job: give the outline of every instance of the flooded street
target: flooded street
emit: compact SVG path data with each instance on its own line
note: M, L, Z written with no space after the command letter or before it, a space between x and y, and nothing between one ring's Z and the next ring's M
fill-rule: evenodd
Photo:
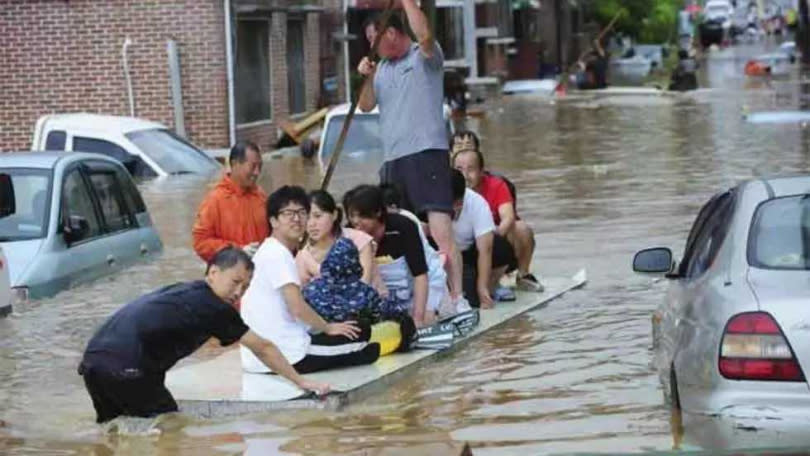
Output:
M488 167L511 177L518 189L518 214L533 225L539 238L534 267L542 275L567 276L587 267L588 285L475 340L457 353L395 384L386 392L335 413L310 411L252 415L236 419L203 421L180 416L166 418L162 436L105 436L95 424L93 408L75 369L86 341L100 322L116 308L143 293L172 282L202 277L203 266L191 249L190 229L208 183L184 178L145 182L140 187L165 246L163 254L152 262L136 265L117 275L60 293L54 298L30 303L0 322L0 421L0 453L5 454L268 454L310 455L323 454L440 454L459 442L470 442L475 455L519 455L580 452L637 452L653 450L694 449L714 445L699 428L679 430L665 401L652 363L650 317L667 287L665 282L633 274L630 265L633 253L645 247L668 246L679 256L697 209L714 193L752 176L807 172L810 155L810 131L800 125L753 125L742 120L744 111L808 108L810 89L797 72L770 80L747 80L741 73L746 58L764 49L758 46L732 48L715 53L702 63L700 81L708 90L675 98L636 96L589 99L573 96L552 104L547 99L530 96L508 97L487 104L485 118L467 120L467 127L479 132ZM262 183L267 190L288 182L314 187L320 178L317 164L292 157L267 160ZM339 196L364 174L348 160L339 166L331 189ZM779 446L779 440L740 439L736 445ZM205 347L203 357L217 350Z

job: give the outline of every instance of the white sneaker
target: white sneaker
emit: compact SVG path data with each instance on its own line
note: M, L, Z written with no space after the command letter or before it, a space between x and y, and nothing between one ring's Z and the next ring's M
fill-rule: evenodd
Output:
M453 302L448 294L443 298L437 311L439 319L443 319L451 316L456 314L456 307L454 302Z
M460 296L455 302L455 308L457 313L461 313L465 312L473 310L472 309L472 308L467 300L462 296Z

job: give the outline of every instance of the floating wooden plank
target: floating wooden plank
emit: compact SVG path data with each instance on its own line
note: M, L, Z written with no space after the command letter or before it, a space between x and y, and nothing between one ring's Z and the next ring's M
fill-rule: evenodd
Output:
M336 409L348 403L362 399L382 390L428 363L451 354L474 339L526 312L545 305L568 291L582 286L588 281L584 269L570 278L545 278L546 289L545 293L517 292L518 301L507 303L498 303L494 309L482 310L480 324L468 335L457 340L451 348L443 351L419 350L382 357L372 365L345 368L307 375L308 378L330 383L335 391L324 398L316 398L279 376L275 375L243 373L239 349L232 349L213 359L175 368L168 372L166 384L177 400L183 413L204 417L216 417L283 409L315 408L320 409Z
M309 114L300 121L295 123L288 120L283 120L279 122L279 128L297 144L300 144L310 130L321 123L330 109L331 108L325 107L311 114Z

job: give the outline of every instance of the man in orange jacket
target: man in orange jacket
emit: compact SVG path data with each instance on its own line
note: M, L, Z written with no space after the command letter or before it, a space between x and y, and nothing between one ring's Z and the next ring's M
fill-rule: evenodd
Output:
M238 143L231 148L229 159L230 170L201 203L195 223L192 230L193 246L194 250L205 262L209 262L218 251L229 245L240 247L252 255L262 241L270 235L270 228L265 207L267 196L256 182L261 173L262 164L261 151L257 145L249 141Z

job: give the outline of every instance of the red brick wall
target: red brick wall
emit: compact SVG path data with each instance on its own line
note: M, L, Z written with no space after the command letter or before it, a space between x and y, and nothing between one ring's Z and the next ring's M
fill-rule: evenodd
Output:
M42 114L80 111L128 116L129 109L121 60L121 47L126 36L133 40L128 52L137 116L173 126L166 43L171 38L176 40L180 51L182 84L186 128L189 138L202 147L224 147L228 144L227 105L224 36L224 14L221 0L2 0L0 13L0 150L28 149L35 120Z

